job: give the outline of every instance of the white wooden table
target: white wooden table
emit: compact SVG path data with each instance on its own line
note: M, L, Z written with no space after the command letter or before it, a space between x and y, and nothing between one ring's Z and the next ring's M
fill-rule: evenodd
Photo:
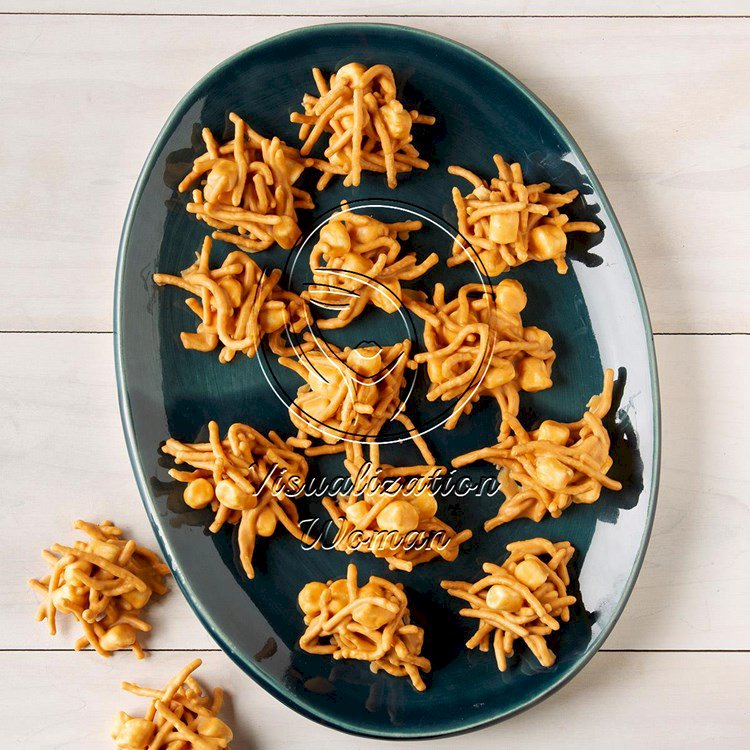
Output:
M663 399L664 455L658 514L646 561L630 604L602 650L571 684L530 712L472 735L434 743L444 748L475 747L690 747L745 748L750 734L750 461L750 318L749 291L750 3L739 0L587 0L581 1L375 0L357 5L370 18L411 25L451 36L494 58L532 88L566 122L604 183L636 257L655 329ZM195 81L229 54L283 30L357 14L346 0L250 2L239 0L150 2L146 0L34 0L0 1L0 227L0 435L0 527L4 573L0 580L0 748L111 748L107 728L116 711L140 706L118 689L121 678L159 685L197 652L204 659L203 678L228 688L237 748L364 748L377 746L315 725L274 701L219 652L176 590L151 609L150 658L139 663L126 653L109 660L71 651L72 631L67 628L53 641L33 618L35 598L24 582L43 570L39 549L54 541L69 539L72 519L111 517L144 543L155 545L128 463L116 403L112 347L112 290L117 243L126 205L144 157L171 108Z

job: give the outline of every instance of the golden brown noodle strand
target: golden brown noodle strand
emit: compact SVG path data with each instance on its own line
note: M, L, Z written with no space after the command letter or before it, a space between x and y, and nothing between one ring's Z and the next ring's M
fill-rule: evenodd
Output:
M349 565L347 571L347 578L339 581L311 582L300 592L299 603L305 615L306 629L300 639L300 647L309 653L332 656L336 659L357 659L369 661L373 672L383 670L394 676L409 678L416 689L421 691L426 688L419 671L430 671L430 662L420 655L423 638L423 630L411 624L407 600L400 586L378 577L371 577L366 587L360 589L357 583L356 567Z
M248 425L237 423L230 426L225 439L221 439L217 423L209 423L209 444L185 444L170 438L162 448L163 452L174 457L177 463L187 463L196 469L208 469L212 473L197 477L189 473L170 471L172 477L188 482L184 495L186 504L198 508L211 506L215 516L208 530L215 533L225 524L239 525L238 538L242 566L250 579L254 576L252 559L258 536L268 537L273 535L277 527L276 521L297 539L316 548L319 542L301 531L297 509L292 498L299 494L299 487L306 479L308 468L304 457L296 452L300 442L304 445L307 441L284 441L274 431L266 438Z
M181 333L181 341L186 348L208 351L213 351L221 340L222 346L219 356L220 362L230 362L235 353L241 351L251 358L255 355L264 337L268 337L272 348L279 349L282 334L288 335L300 331L308 316L305 303L301 298L279 287L281 271L275 268L266 276L250 258L238 251L231 252L219 269L210 270L209 265L211 239L206 237L198 262L183 271L180 277L163 274L154 274L156 284L176 286L201 297L188 300L188 305L200 319L195 334L185 332Z
M569 619L569 607L575 603L575 597L568 595L566 589L568 578L566 564L575 551L568 541L554 545L546 539L538 538L508 545L509 555L501 567L487 562L482 567L488 575L473 584L466 582L442 581L441 586L451 595L469 603L470 607L461 609L460 615L480 621L477 631L467 643L467 648L479 648L483 651L489 650L490 634L498 670L507 670L507 656L513 654L513 639L522 639L542 666L548 667L554 663L555 657L547 646L545 637L560 627L556 617L566 623ZM546 562L539 555L549 556Z
M607 476L613 462L609 455L611 439L601 421L611 407L614 372L609 368L604 374L602 393L591 398L582 419L573 423L543 422L537 430L527 432L515 421L509 423L510 431L496 445L457 457L452 463L456 467L464 466L479 460L489 461L498 467L500 484L506 498L496 516L485 524L486 531L519 517L527 517L539 522L547 513L556 518L573 503L592 503L599 499L602 487L616 491L622 488L622 483Z
M397 174L416 168L425 170L428 166L411 143L411 129L413 124L434 124L434 118L407 111L396 98L396 90L392 72L387 66L377 65L367 69L359 63L350 63L333 75L329 87L318 68L313 69L313 77L320 96L304 95L302 103L305 113L292 113L290 121L300 124L299 138L304 141L300 153L306 156L324 133L330 134L328 144L324 151L325 160L309 158L306 162L323 173L317 187L323 189L334 174L343 175L345 187L360 185L361 171L366 170L386 173L389 187L395 187Z
M121 540L122 531L108 520L98 525L78 520L73 527L82 531L90 538L87 542L77 542L71 547L56 544L43 555L53 571L39 581L30 581L31 586L42 595L44 600L37 613L37 620L47 618L51 635L56 634L56 613L71 614L79 623L85 634L74 643L77 651L89 644L104 657L113 651L130 647L139 659L144 655L137 640L137 633L150 631L150 625L139 615L154 593L160 594L166 591L161 579L170 573L163 562L153 553L139 546L132 540Z
M391 569L411 571L415 566L439 557L450 562L456 558L460 545L471 537L471 531L467 530L458 533L435 517L438 506L430 486L432 479L445 471L444 467L432 465L395 467L381 464L377 445L368 445L370 455L366 455L360 444L347 444L345 465L352 479L352 492L348 495L341 495L336 499L324 497L323 504L338 529L333 546L344 552L367 552L386 559ZM425 443L424 452L434 461ZM418 481L406 480L410 477L419 477ZM359 537L352 536L352 531L358 531ZM407 425L413 426L407 417Z
M507 165L499 154L493 157L499 176L487 182L468 170L454 166L448 168L449 173L467 180L472 185L472 191L463 197L456 187L452 193L458 221L459 233L456 237L448 265L453 266L469 261L480 261L486 275L493 276L526 262L552 260L560 273L568 272L565 257L567 246L566 234L574 231L599 232L599 226L592 222L571 222L557 209L577 198L577 191L560 194L547 193L550 184L525 185L519 163Z
M522 286L516 281L506 280L492 287L480 284L464 285L454 300L445 300L443 285L436 285L431 305L425 298L410 297L410 307L425 320L424 342L426 350L415 355L411 367L425 362L431 385L427 395L430 400L458 400L444 428L453 429L462 414L469 414L474 402L485 395L492 395L500 406L503 419L500 433L501 439L515 426L519 403L518 390L541 390L551 386L551 368L555 357L550 336L539 328L523 326L520 313L527 301Z
M320 329L342 328L363 313L370 303L389 313L395 312L404 302L405 293L400 282L418 279L439 261L435 252L421 263L417 263L416 255L412 252L400 257L401 249L400 240L422 227L421 222L402 222L387 224L368 216L352 213L346 203L342 201L342 212L334 215L321 230L319 240L312 249L310 263L314 282L304 296L322 307L338 311L336 318L324 318L317 321Z
M204 130L207 153L196 158L192 170L179 185L180 192L187 190L197 179L202 178L203 188L193 190L193 201L187 204L187 210L216 230L213 235L214 239L223 239L251 253L267 249L276 243L287 250L293 247L300 234L295 207L312 207L312 197L305 191L293 187L307 166L306 161L299 153L276 138L268 139L258 134L234 112L228 117L234 126L234 135L231 141L218 146L209 132Z

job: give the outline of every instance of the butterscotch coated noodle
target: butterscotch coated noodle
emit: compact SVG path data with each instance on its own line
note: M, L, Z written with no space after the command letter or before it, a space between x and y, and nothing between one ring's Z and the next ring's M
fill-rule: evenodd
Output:
M612 490L621 490L622 484L606 475L613 463L610 453L610 437L602 421L611 408L614 374L613 370L606 369L602 393L592 397L581 420L571 423L562 423L551 420L544 421L537 430L527 432L517 420L513 420L512 433L493 446L468 453L453 460L453 467L461 467L484 459L500 468L499 477L505 499L496 516L485 523L486 531L520 517L529 518L537 522L549 513L555 519L573 503L592 503L598 500L603 486Z
M122 682L122 690L151 700L144 717L133 717L123 711L118 714L111 731L115 746L124 750L228 750L234 734L227 724L217 717L223 702L223 690L215 687L211 695L207 694L192 675L203 662L197 658L172 678L162 690L147 688L128 682Z
M40 580L33 579L28 582L44 599L37 612L37 621L47 619L51 635L57 633L56 614L70 615L78 621L85 634L74 644L76 651L91 645L100 655L107 657L119 649L131 649L139 659L145 657L137 635L151 630L151 625L140 616L153 594L161 595L167 591L163 579L171 574L164 562L154 553L131 540L121 539L122 531L108 520L95 524L79 520L74 522L74 528L85 533L89 540L76 542L71 546L55 544L42 553L52 571Z
M567 245L567 233L578 231L595 234L601 230L596 223L585 221L572 221L558 209L574 201L579 191L573 190L560 194L548 192L551 184L544 182L525 186L520 163L507 164L497 153L493 158L499 175L488 182L465 168L456 166L449 167L449 173L464 178L472 184L473 190L464 196L456 186L451 192L456 209L459 232L455 240L448 266L454 266L472 260L481 272L491 277L501 274L509 268L531 261L553 260L560 274L566 273L568 268L565 258Z
M520 315L528 302L522 286L517 280L504 280L496 285L470 284L462 286L454 300L446 300L444 286L436 283L431 303L424 294L410 293L408 308L425 320L424 343L426 351L415 354L411 366L426 363L430 387L427 394L427 400L457 401L444 429L453 429L462 415L470 413L475 402L483 396L492 396L497 400L502 414L501 437L509 434L511 421L519 412L519 391L539 391L552 387L551 370L555 357L552 338L547 332L534 326L524 326Z
M270 139L260 135L235 113L230 113L229 118L235 128L232 140L219 145L208 128L203 128L202 135L207 151L195 159L192 170L180 183L178 190L183 193L201 178L201 187L194 189L186 210L215 229L213 237L233 244L250 253L266 250L275 243L288 250L294 246L300 235L296 210L315 208L310 194L294 186L304 171L305 163L297 151L276 137Z
M542 537L508 544L506 550L510 553L502 566L487 562L482 566L485 576L475 583L443 580L440 585L451 595L467 602L469 606L460 610L460 615L477 621L477 631L465 645L470 649L478 648L486 652L492 647L500 672L507 670L507 658L513 655L515 641L522 640L543 667L552 667L556 658L547 645L546 637L560 628L560 622L569 622L570 608L577 600L566 591L570 581L567 565L575 551L569 542L553 543Z
M347 443L345 466L352 480L352 493L335 498L327 497L322 502L338 529L334 543L336 548L349 554L359 551L386 559L392 570L411 571L415 566L437 558L452 561L456 559L461 544L473 536L470 530L457 532L437 517L438 505L430 483L445 471L445 467L437 465L433 455L406 415L400 413L397 418L411 434L422 455L425 464L413 466L392 466L380 462L380 445L371 442L366 453L362 443Z
M230 426L224 439L220 438L218 423L213 421L208 424L209 443L186 443L170 438L161 449L165 454L173 456L177 465L188 464L193 471L170 469L169 476L187 484L182 497L188 506L197 510L210 506L215 518L209 528L211 532L218 532L224 524L239 524L238 541L242 565L249 578L255 577L252 559L258 537L272 537L279 523L293 536L307 544L315 545L315 541L303 532L299 524L299 514L293 498L300 493L307 475L308 467L305 458L297 452L297 447L309 447L309 441L283 440L273 431L266 437L248 425L237 423Z
M317 190L323 190L334 175L344 175L344 186L359 186L362 171L385 172L389 188L396 188L398 174L416 169L428 169L429 163L419 157L419 153L412 143L412 124L433 125L436 118L405 109L397 97L393 72L388 66L380 64L368 68L360 63L353 62L343 66L326 81L320 69L314 68L312 72L319 95L305 94L303 101L304 113L292 113L291 121L300 125L301 155L306 157L324 133L329 135L323 159L309 159L308 164L323 172L317 184Z
M433 252L419 264L414 252L402 254L400 241L408 238L410 232L418 231L423 225L418 221L386 223L366 215L353 213L343 201L342 211L336 214L321 228L319 241L311 248L310 263L314 282L304 296L317 306L337 311L336 317L319 318L317 324L320 329L342 328L362 314L369 302L387 313L393 313L401 307L403 300L401 282L416 280L439 261L437 254Z
M344 441L359 440L377 436L385 423L392 418L401 405L400 392L405 382L404 374L409 357L410 345L409 339L387 347L372 346L339 348L318 338L314 347L297 358L281 357L279 363L297 373L305 382L297 391L297 395L289 410L290 419L298 430L298 439L303 441L316 440L322 441L326 445L307 448L307 455L345 451ZM306 334L306 341L311 342L310 337Z
M181 332L180 339L184 348L206 352L213 351L221 343L219 362L230 362L239 351L250 357L255 356L262 340L267 337L271 350L278 355L291 355L296 350L284 344L283 336L303 331L309 320L304 301L297 294L283 290L279 284L282 271L275 269L267 274L259 268L251 258L241 251L229 252L221 266L210 268L211 239L206 237L196 261L177 276L158 273L153 275L154 282L160 286L167 285L178 287L193 295L185 303L200 320L196 332Z
M416 690L423 691L427 688L420 672L430 672L430 662L421 653L424 636L423 629L411 623L407 598L402 586L373 575L363 587L358 586L356 565L347 566L347 578L324 583L315 581L307 584L300 592L298 602L304 614L306 629L300 640L300 648L309 653L331 656L335 659L354 659L368 661L372 672L384 671L397 677L408 677Z

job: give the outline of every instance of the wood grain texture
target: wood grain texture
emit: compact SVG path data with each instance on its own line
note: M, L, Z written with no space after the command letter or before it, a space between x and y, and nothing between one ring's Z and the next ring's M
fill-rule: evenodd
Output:
M656 523L645 564L629 605L604 647L614 649L750 649L750 597L739 593L750 590L750 568L736 563L750 556L750 503L746 493L750 472L744 453L750 442L750 426L746 418L750 398L735 384L750 381L750 337L676 337L657 337L664 415L664 457ZM130 471L116 405L111 337L107 335L0 335L6 364L0 378L0 414L10 415L3 430L6 445L2 462L5 501L0 506L0 528L5 529L6 574L0 580L0 648L67 648L72 642L73 627L50 641L44 624L33 623L35 595L26 588L26 579L45 570L38 551L53 542L73 539L70 525L75 518L98 520L109 516L146 545L156 545ZM154 631L146 643L151 648L204 648L214 646L176 589L150 610Z
M406 18L402 22L450 36L499 61L540 95L569 127L596 169L618 213L639 267L656 332L750 331L750 315L745 297L748 274L745 249L750 241L750 227L740 207L748 204L747 146L750 112L743 94L750 86L750 19L518 18L497 19ZM116 249L125 210L141 164L166 117L185 91L213 66L233 52L279 32L311 23L305 18L229 18L0 15L0 68L3 72L0 166L11 188L0 193L0 214L5 272L0 279L0 330L111 330L111 303Z
M507 16L519 15L568 16L685 16L748 15L748 5L742 0L719 0L709 3L704 0L585 0L502 0L465 0L458 6L450 0L369 0L365 3L354 3L349 0L327 0L315 7L305 0L266 0L250 3L245 0L221 0L209 4L202 0L163 0L157 5L147 0L126 0L115 5L104 5L98 0L37 0L32 7L17 0L2 0L0 10L7 12L120 14L125 13L150 14L207 14L270 15L297 14L308 16L325 13L343 17L362 14L384 16L402 15Z
M578 677L538 707L505 722L462 737L430 741L429 747L491 750L501 747L551 747L568 750L584 747L602 747L611 750L654 748L661 750L689 750L710 745L726 750L744 749L750 725L747 709L750 654L675 654L598 653ZM0 654L0 672L14 677L0 682L0 698L6 715L14 717L9 741L5 738L3 747L43 750L72 750L110 748L109 728L120 709L141 716L145 700L120 691L120 681L127 680L157 688L197 655L186 653L161 654L157 663L135 662L120 654L104 663L92 654L50 653ZM310 750L375 750L396 746L405 750L420 750L427 745L418 742L386 743L349 737L297 716L262 690L220 653L198 654L204 662L197 675L206 687L223 686L229 694L222 716L236 732L232 747L241 750L271 748ZM39 692L41 673L45 682L55 686L54 700L28 700Z
M750 60L750 10L745 0L578 0L466 0L459 6L447 0L369 0L366 14L448 35L495 59L532 88L570 128L603 182L635 255L656 332L750 332L747 202ZM6 184L0 195L0 331L109 331L116 248L125 210L140 167L167 115L194 82L233 52L284 30L351 16L353 4L346 0L253 2L238 0L103 3L99 0L0 0L0 168ZM654 530L643 569L624 614L603 649L580 676L535 710L472 735L429 743L444 748L548 747L665 748L745 748L750 730L750 591L749 410L750 336L678 336L656 337L664 413L662 481ZM154 628L145 662L122 653L109 660L69 651L76 632L65 624L55 640L33 618L36 599L25 580L45 570L38 551L54 541L72 540L72 519L111 517L144 544L156 546L130 470L117 409L111 335L0 333L0 472L3 490L0 515L5 573L0 582L0 702L6 718L0 747L39 750L110 748L109 725L119 709L137 713L143 703L118 689L123 678L157 687L198 654L207 686L223 685L231 695L225 716L236 732L235 749L376 750L385 744L350 738L308 722L269 696L218 651L176 588L147 611ZM499 17L440 19L439 14Z

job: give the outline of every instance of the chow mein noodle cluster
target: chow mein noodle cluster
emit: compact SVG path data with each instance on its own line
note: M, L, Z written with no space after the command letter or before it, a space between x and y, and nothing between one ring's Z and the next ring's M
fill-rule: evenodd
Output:
M203 662L197 658L172 678L162 690L142 687L133 683L123 682L122 689L130 693L151 699L144 718L134 717L120 711L110 732L116 747L125 750L221 750L228 749L233 738L233 731L217 716L223 703L223 690L215 688L212 695L204 694L203 690L192 674Z
M550 183L525 185L520 163L507 164L499 154L493 158L498 171L498 177L491 179L489 183L467 169L455 165L448 168L449 173L464 178L472 184L473 190L465 196L454 186L452 194L457 213L459 233L456 237L448 265L453 266L469 261L478 262L478 270L491 277L501 274L509 268L531 261L553 260L560 274L566 273L568 267L565 259L568 233L575 231L597 233L601 229L596 223L585 221L572 221L558 210L573 201L579 194L575 189L562 194L549 193Z
M482 459L499 466L499 481L506 498L496 516L485 523L486 531L520 517L530 518L538 523L548 512L555 519L573 503L593 503L599 498L602 487L620 491L622 484L606 475L613 463L610 453L610 437L602 421L611 408L614 373L610 368L605 373L602 393L592 397L581 420L571 423L562 423L550 420L544 421L537 430L527 432L515 419L512 433L495 445L468 453L453 460L453 467L462 467Z
M461 544L473 535L469 529L458 533L448 525L436 517L438 506L431 485L434 478L445 472L445 467L437 466L433 455L406 415L400 414L398 418L412 434L425 462L416 466L393 466L380 463L380 445L371 442L367 458L361 443L347 443L345 465L352 479L352 491L335 499L328 497L322 502L338 529L335 540L335 548L350 554L357 551L369 553L386 560L391 570L411 571L415 566L439 557L448 561L455 560Z
M409 339L387 347L371 346L341 349L318 339L314 350L303 353L298 358L280 357L279 363L295 372L307 382L297 390L297 397L289 409L290 419L298 429L298 440L320 440L326 445L313 447L306 450L307 455L342 452L346 449L342 441L375 437L401 406L400 392L405 380L404 374L410 351Z
M517 280L505 280L494 286L471 284L462 286L454 300L446 300L443 284L436 284L432 302L428 302L424 294L418 297L413 294L410 309L425 319L424 342L426 351L415 354L411 366L426 363L430 385L427 400L457 401L445 425L445 429L453 429L462 415L470 413L475 402L482 396L492 396L497 400L502 414L501 436L509 434L511 420L515 419L519 409L519 391L542 391L552 386L551 370L555 357L552 338L547 332L533 326L523 326L521 314L528 300L522 286Z
M577 600L566 592L570 581L567 566L575 551L569 542L553 543L545 539L538 538L509 544L506 548L510 554L501 566L490 563L482 565L485 576L475 583L460 581L442 581L441 586L453 596L470 604L460 611L460 615L477 620L477 631L465 645L470 649L478 648L486 653L492 645L499 671L506 671L508 657L514 655L514 641L521 638L543 667L553 666L556 657L547 646L546 637L560 628L560 622L568 622L570 617L569 609Z
M184 443L171 438L161 447L164 453L173 457L177 465L188 464L193 470L169 469L169 476L186 484L182 499L194 510L211 506L215 518L209 527L210 532L218 532L224 524L239 524L238 541L242 565L249 578L254 578L252 559L258 537L271 537L280 523L292 536L312 546L315 541L303 532L299 524L299 514L293 498L300 495L308 472L307 460L295 450L310 443L291 438L285 442L273 431L266 437L248 425L237 423L230 426L224 439L220 438L218 424L213 421L208 424L209 443Z
M135 541L121 539L122 531L110 521L95 524L79 520L74 523L74 528L88 535L88 541L77 541L71 546L56 544L42 553L52 571L39 581L34 579L28 582L44 599L37 612L37 620L48 620L50 634L56 635L56 614L72 615L82 627L84 635L75 643L76 651L91 645L100 655L107 657L113 652L122 649L131 649L139 659L145 656L137 638L139 633L151 631L151 626L140 616L153 594L165 594L164 578L170 575L168 567L155 553L138 545Z
M306 157L324 133L330 134L324 154L325 159L311 159L307 162L322 172L316 189L323 190L334 175L345 175L344 186L359 186L362 170L385 173L389 188L397 187L397 175L415 169L427 169L429 164L419 157L419 153L412 143L412 124L433 125L436 118L406 110L396 96L396 87L392 70L384 65L375 65L369 68L359 63L350 63L340 68L327 82L320 69L314 68L312 72L319 95L305 94L303 101L304 113L292 113L291 121L300 125L299 138L304 142L299 152Z
M408 677L416 690L423 691L426 687L420 672L430 672L430 661L421 655L424 635L423 629L411 623L407 599L402 585L372 575L367 584L359 588L356 566L350 564L347 569L347 578L334 581L309 583L299 592L298 603L304 614L306 629L300 640L300 647L310 654L330 655L335 659L354 659L368 661L372 672L384 671L394 676Z
M296 294L286 291L278 285L282 272L276 268L267 275L243 251L230 252L220 267L210 269L211 239L206 237L196 261L178 276L157 273L153 275L154 282L160 286L167 285L178 287L196 296L188 298L186 304L200 320L196 332L181 332L180 339L184 348L206 352L213 351L221 343L219 362L230 362L239 351L250 357L255 356L262 340L267 337L271 350L279 356L292 354L295 350L285 345L283 337L299 333L308 325L309 317L305 302Z
M310 194L294 186L304 171L305 163L297 151L276 137L269 139L257 133L234 112L228 116L234 127L234 138L220 146L208 128L203 128L202 135L207 151L195 160L191 171L178 186L179 192L185 192L201 177L202 187L194 189L186 210L215 229L212 238L227 241L250 253L268 249L275 243L286 249L292 249L300 235L296 210L315 208Z
M342 212L335 214L321 230L319 240L312 249L309 260L314 282L305 295L310 301L321 307L338 311L336 317L318 319L318 326L322 329L342 328L361 315L369 302L387 313L394 313L403 303L401 282L417 279L438 263L438 254L432 253L420 264L414 252L401 255L401 240L407 239L410 233L423 227L420 221L385 223L365 215L352 213L344 202Z

